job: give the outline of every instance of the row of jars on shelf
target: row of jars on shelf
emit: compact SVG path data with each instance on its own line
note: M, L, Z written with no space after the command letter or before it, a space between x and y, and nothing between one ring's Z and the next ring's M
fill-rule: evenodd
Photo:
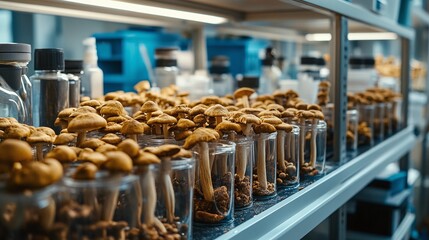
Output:
M254 200L262 201L275 197L279 188L298 188L300 177L309 177L323 173L326 155L326 123L321 120L315 124L310 121L294 125L291 131L279 131L271 133L259 133L252 137L238 136L204 144L198 144L192 149L193 155L188 158L173 159L166 164L153 164L144 171L135 170L131 175L114 175L101 171L97 172L96 178L92 180L82 180L73 178L73 172L80 163L74 163L65 168L65 175L60 183L33 192L9 192L4 184L0 188L0 234L8 239L30 239L36 236L46 236L50 239L106 239L110 236L114 239L187 239L191 238L192 224L221 224L233 221L234 211L250 207ZM155 232L147 226L144 231L132 238L132 229L141 229L142 223L149 215L147 208L156 198L155 210L156 222L163 223L155 228ZM184 145L173 139L164 139L157 136L140 136L139 141L140 148L162 146L168 144ZM170 196L164 182L168 180L175 195ZM152 190L150 183L157 187ZM208 173L203 170L210 169Z

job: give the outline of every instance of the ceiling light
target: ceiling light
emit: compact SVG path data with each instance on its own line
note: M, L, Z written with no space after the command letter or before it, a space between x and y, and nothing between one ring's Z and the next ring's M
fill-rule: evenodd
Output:
M307 34L305 35L305 39L308 41L330 41L331 39L331 34L329 33L315 33L313 34Z
M362 40L360 41L369 40L395 40L398 38L397 34L390 32L365 32L367 33L361 32L363 33L349 33L348 36L348 40L351 41ZM330 41L332 37L330 33L316 33L312 34L306 34L304 38L308 41Z
M212 24L219 24L227 22L227 18L191 12L171 9L151 6L144 5L113 0L63 0L63 1L81 4L99 7L109 8L114 9L145 14L174 18L185 20L207 23Z

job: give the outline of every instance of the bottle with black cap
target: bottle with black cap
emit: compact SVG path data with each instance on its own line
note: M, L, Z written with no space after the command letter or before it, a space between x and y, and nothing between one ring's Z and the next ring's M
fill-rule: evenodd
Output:
M275 50L271 47L267 47L265 51L265 57L262 61L262 71L260 79L259 90L259 94L270 94L274 92L275 90L279 88L279 81L282 74L276 63L277 59L276 58L276 54Z
M31 99L31 85L30 81L26 75L28 69L27 65L31 59L31 46L27 44L17 43L2 43L0 46L0 76L2 80L0 84L1 92L1 99L6 99L5 101L0 100L1 104L0 117L15 117L20 123L32 124L31 111L32 106Z
M213 86L214 94L218 96L224 96L224 95L232 93L234 88L234 81L230 71L230 62L228 57L226 56L222 56L218 55L220 56L214 56L211 60L210 74L213 80Z
M54 123L59 112L69 106L69 84L67 76L60 72L64 70L64 64L63 49L49 48L47 49L36 49L34 55L35 74L30 78L33 88L32 94L33 98L33 123L34 127L45 126L53 128L57 134L61 131L61 128L55 126Z
M177 64L177 58L178 48L157 48L155 51L156 66L155 71L156 82L153 83L153 87L163 88L167 87L171 85L176 85L177 78L179 71Z
M80 102L81 80L83 73L84 65L82 60L65 60L65 69L63 72L68 75L67 76L69 81L69 107L78 107Z

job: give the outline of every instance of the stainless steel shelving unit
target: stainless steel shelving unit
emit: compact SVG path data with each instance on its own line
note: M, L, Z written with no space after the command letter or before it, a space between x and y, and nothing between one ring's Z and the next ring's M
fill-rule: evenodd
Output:
M335 121L334 158L329 164L336 166L334 170L301 190L274 204L269 208L234 227L225 228L226 233L218 232L216 236L220 239L300 239L325 219L331 216L330 239L345 239L346 230L344 204L367 184L390 162L401 161L401 166L407 169L408 161L407 154L413 146L415 140L412 128L406 127L389 138L352 159L347 158L345 148L345 130L346 118L348 50L347 35L349 31L389 31L397 34L401 42L401 92L404 98L402 113L404 117L408 111L408 97L410 76L409 65L411 44L414 38L414 31L410 28L402 26L392 20L342 0L245 0L239 1L217 0L185 0L181 1L171 0L117 0L125 2L172 8L224 17L230 21L226 24L210 27L222 31L226 31L230 34L256 33L269 38L288 39L295 41L304 41L304 34L318 32L330 32L332 36L331 47L331 79L334 90L333 100L336 106L334 116ZM58 0L1 0L0 9L48 14L138 24L194 29L201 29L203 24L190 21L180 21L100 6L89 6ZM403 117L403 122L407 127L407 118ZM212 238L213 236L206 235L201 238Z

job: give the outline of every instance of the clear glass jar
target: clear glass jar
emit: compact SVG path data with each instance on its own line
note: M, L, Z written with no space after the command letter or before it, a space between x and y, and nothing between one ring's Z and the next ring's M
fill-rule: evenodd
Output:
M251 206L253 202L252 191L252 183L253 165L255 155L254 148L254 141L253 137L239 136L232 141L236 144L235 159L235 166L234 189L234 205L235 209L242 209Z
M233 221L234 185L234 179L235 143L227 141L221 140L217 142L199 143L193 148L196 161L196 173L195 182L193 218L194 223L217 224L225 223Z
M213 82L213 90L215 95L220 96L225 96L226 94L230 94L233 92L234 88L234 80L231 74L230 69L230 65L229 58L225 56L216 56L211 59L211 63L210 72Z
M184 140L178 141L173 138L164 138L163 136L159 135L143 135L138 139L138 143L141 148L156 146L159 146L167 144L172 144L182 146L184 142Z
M374 139L379 140L383 140L385 135L384 121L385 115L385 103L377 103L375 104L374 119Z
M62 187L57 197L57 207L59 211L57 215L58 222L67 226L69 230L67 239L106 239L110 238L117 239L124 235L127 228L137 228L140 221L141 205L142 200L141 198L138 177L133 175L124 176L118 175L112 175L107 172L99 171L94 180L76 180L70 177L71 169L63 180Z
M30 79L32 84L33 120L34 127L45 126L53 128L58 135L61 130L60 127L53 125L59 112L64 109L69 107L69 84L67 76L61 72L64 68L63 49L35 49L35 74Z
M359 118L358 133L358 145L367 145L372 146L374 143L374 119L375 105L358 105L356 106L358 113Z
M188 158L184 159L173 159L166 166L162 166L163 162L159 165L154 165L155 182L157 187L157 203L155 216L163 223L171 224L172 228L176 228L182 239L190 239L192 232L192 205L195 177L195 162L194 158ZM171 185L173 186L174 194L174 207L173 205L174 212L170 214L174 216L174 222L168 222L167 203L166 196L164 190L162 181L161 180L163 172L171 176Z
M300 173L301 177L306 177L313 176L324 173L324 169L326 158L326 145L327 129L327 125L325 121L318 120L317 124L307 121L304 123L298 123L300 131L299 155L300 157Z
M163 88L167 87L171 85L176 85L177 77L179 70L177 66L177 58L178 48L157 48L155 51L156 66L155 71L156 82L154 83L154 87Z
M1 103L0 112L1 117L15 117L19 122L32 125L32 86L30 81L26 75L28 70L27 66L31 58L31 46L27 44L15 43L2 43L0 46L0 78L2 78L0 89L0 99Z
M399 131L402 127L403 123L402 112L402 98L395 98L392 103L392 128L393 132Z
M323 58L319 58L306 56L302 56L304 57L301 57L301 63L299 67L299 74L304 75L311 77L314 81L325 80L329 74L329 70L325 67L325 62Z
M384 134L385 138L386 138L391 135L392 135L393 129L392 123L393 121L393 103L391 102L385 102L384 105L385 106L384 113L383 123L384 127Z
M276 194L276 183L277 161L277 144L276 142L277 132L272 133L264 133L258 134L254 137L255 141L255 162L253 165L253 195L256 200L265 200L274 197Z
M81 82L83 74L83 61L79 60L65 60L65 68L64 73L67 74L68 79L69 83L69 107L78 107L80 102L81 90Z
M52 231L52 228L57 214L54 198L58 191L57 186L51 186L38 190L30 191L25 193L21 192L13 193L9 193L2 189L0 191L0 230L1 238L7 240L32 239L36 236L45 239L60 239L60 233L68 230L65 228L57 228L58 232Z
M280 187L285 187L294 188L299 186L299 127L294 125L291 132L278 131L277 136L277 185L280 189Z
M349 151L353 154L357 151L358 141L358 129L359 115L357 110L353 109L354 110L348 110L347 113L347 131L346 135L347 149Z

